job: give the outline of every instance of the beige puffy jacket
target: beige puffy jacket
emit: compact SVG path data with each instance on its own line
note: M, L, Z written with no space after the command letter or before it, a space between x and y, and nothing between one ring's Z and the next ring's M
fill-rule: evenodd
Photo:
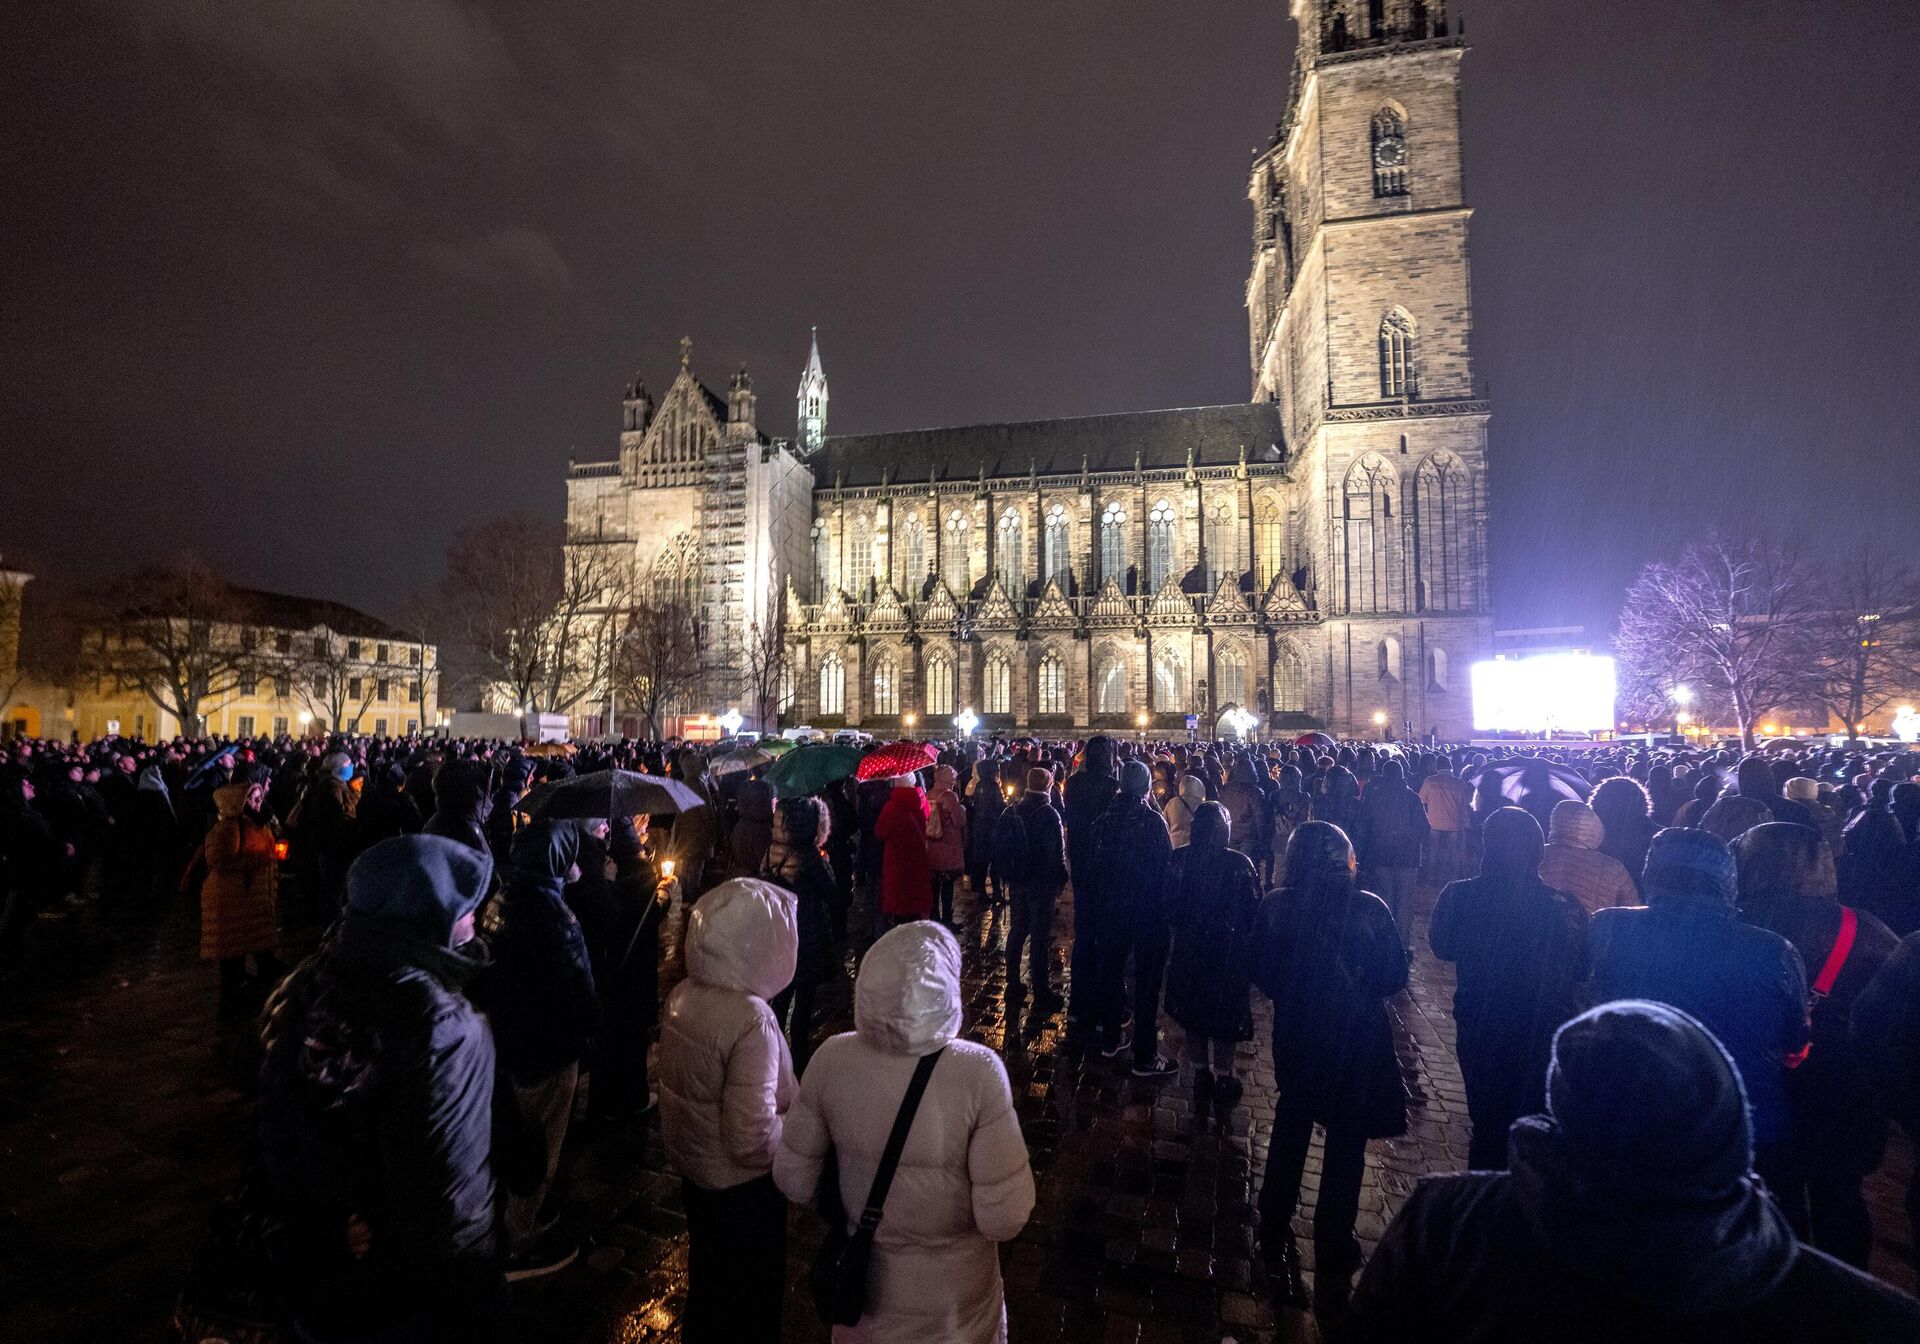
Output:
M1005 1339L1005 1311L996 1242L1010 1240L1023 1228L1034 1206L1035 1187L1004 1067L990 1048L954 1039L961 1025L959 948L951 933L931 922L914 922L891 931L874 944L862 962L855 990L856 1031L832 1037L812 1056L775 1162L775 1180L791 1200L811 1200L830 1144L837 1151L842 1199L851 1223L859 1217L917 1058L944 1047L919 1106L875 1238L867 1311L858 1325L833 1331L838 1344L986 1344Z
M1191 824L1198 807L1206 801L1205 783L1191 774L1183 774L1179 779L1177 794L1165 804L1163 815L1168 827L1173 849L1182 848L1190 843Z
M770 1172L796 1085L786 1041L766 1001L791 983L796 965L797 932L796 897L766 881L737 877L712 889L693 907L686 936L687 978L669 995L663 1016L658 1074L662 1127L667 1157L682 1175L707 1190L727 1189Z

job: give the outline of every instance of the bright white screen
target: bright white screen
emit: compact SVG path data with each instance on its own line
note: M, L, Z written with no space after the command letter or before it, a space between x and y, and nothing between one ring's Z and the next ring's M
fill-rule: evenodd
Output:
M1615 663L1611 657L1576 654L1548 654L1529 657L1477 662L1470 668L1474 722L1477 731L1541 732L1547 730L1577 732L1606 730L1613 727L1616 686Z

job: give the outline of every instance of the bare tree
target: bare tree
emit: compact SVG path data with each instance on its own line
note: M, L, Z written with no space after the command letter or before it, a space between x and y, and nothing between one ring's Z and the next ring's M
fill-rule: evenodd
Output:
M767 610L749 622L741 653L742 685L755 713L755 725L763 734L777 731L782 679L786 666L787 609L785 587L773 582L773 567L770 563Z
M544 623L543 642L546 673L537 707L547 712L564 713L590 697L607 691L617 650L612 622L635 601L634 568L618 543L569 544L561 558L559 591Z
M1677 563L1658 561L1645 566L1628 591L1614 647L1630 684L1667 695L1686 683L1710 699L1722 696L1747 748L1755 746L1754 726L1765 713L1818 697L1818 680L1811 663L1817 587L1812 568L1795 553L1763 540L1713 535L1685 549Z
M14 578L0 564L0 710L5 709L26 676L26 662L22 656L22 636L25 577Z
M290 679L292 688L309 710L333 732L360 732L365 713L396 680L404 684L411 671L404 661L392 658L392 641L346 637L324 628L318 634L293 636L293 652L276 660L274 674ZM377 655L384 649L389 655L384 660Z
M186 563L140 569L107 583L96 604L92 645L98 671L119 689L139 692L178 720L182 736L199 737L204 733L203 706L231 695L259 673L260 658L247 639L253 614L251 598L201 563Z
M1824 567L1821 578L1819 608L1812 625L1822 704L1854 734L1868 717L1883 711L1899 697L1915 693L1915 663L1920 660L1920 639L1916 639L1916 606L1920 604L1920 582L1910 564L1890 550L1865 543Z
M484 669L488 679L508 686L516 705L532 704L546 684L550 651L547 639L547 620L561 594L562 556L560 531L544 522L524 514L480 522L461 530L448 548L441 590L450 633Z
M700 688L703 665L698 618L693 603L682 590L650 586L637 594L622 618L615 647L614 678L621 699L644 717L648 736L661 737L665 714L685 703Z

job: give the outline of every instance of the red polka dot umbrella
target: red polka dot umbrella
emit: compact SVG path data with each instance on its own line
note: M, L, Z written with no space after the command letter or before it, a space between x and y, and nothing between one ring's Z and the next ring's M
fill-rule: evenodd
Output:
M856 779L862 782L910 774L936 764L936 756L930 748L922 744L909 741L900 741L877 748L861 760L856 772Z

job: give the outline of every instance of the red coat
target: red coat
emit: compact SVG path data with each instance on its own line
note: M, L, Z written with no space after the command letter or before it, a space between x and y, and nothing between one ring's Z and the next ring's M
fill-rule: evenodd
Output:
M916 785L894 786L875 824L875 834L882 844L882 911L886 916L924 919L931 913L931 867L925 830L928 806L924 792Z

